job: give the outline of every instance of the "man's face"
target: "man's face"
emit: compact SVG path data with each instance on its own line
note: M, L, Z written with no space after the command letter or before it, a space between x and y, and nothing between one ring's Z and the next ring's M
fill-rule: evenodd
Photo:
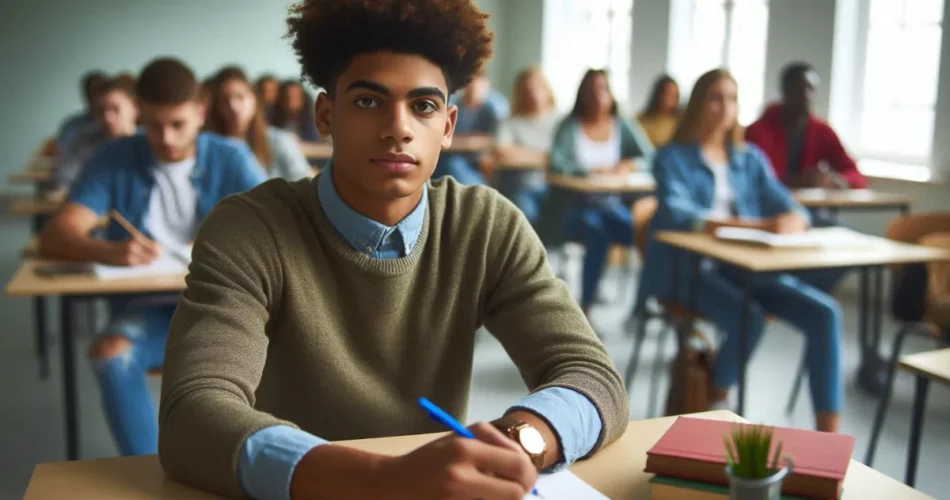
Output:
M813 70L810 70L797 73L783 90L783 100L785 106L796 114L806 114L810 112L812 106L813 94L819 82L818 74Z
M96 99L95 114L96 118L102 128L110 138L130 135L134 133L139 110L132 98L122 91L114 90L101 95Z
M336 184L345 183L347 187L377 199L398 199L419 193L434 171L441 149L450 146L458 108L447 104L448 91L445 76L439 67L420 56L380 52L358 55L337 80L334 99L322 93L316 103L317 126L321 135L332 135L334 149L333 160Z
M204 125L205 111L204 106L197 102L187 102L179 104L163 105L141 102L142 124L145 130L148 141L157 159L166 162L172 162L181 161L194 155L196 138L200 129Z

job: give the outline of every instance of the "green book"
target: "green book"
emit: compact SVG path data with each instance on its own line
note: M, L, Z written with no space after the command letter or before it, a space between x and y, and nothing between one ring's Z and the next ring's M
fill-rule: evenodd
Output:
M726 485L715 484L656 475L650 481L650 485L660 485L684 489L689 489L716 495L720 495L724 498L728 498L729 494L729 487ZM810 500L803 497L788 495L781 495L782 500Z

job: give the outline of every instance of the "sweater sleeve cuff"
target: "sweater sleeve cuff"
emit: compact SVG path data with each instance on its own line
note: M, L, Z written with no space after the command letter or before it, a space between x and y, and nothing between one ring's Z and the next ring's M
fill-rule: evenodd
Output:
M247 438L241 448L238 467L239 480L243 490L251 498L259 500L290 500L290 487L296 465L314 447L329 443L324 440L308 433L285 425L276 425L259 430Z
M569 466L577 460L589 454L597 443L604 425L595 406L587 397L576 391L561 387L549 387L526 397L508 411L525 410L537 415L549 424L559 442L563 459L554 465L551 470L558 470Z

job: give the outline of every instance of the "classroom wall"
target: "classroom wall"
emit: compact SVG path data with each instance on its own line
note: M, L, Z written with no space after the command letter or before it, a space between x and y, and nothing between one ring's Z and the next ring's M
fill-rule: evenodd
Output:
M0 178L21 169L42 140L54 132L64 116L82 108L78 79L89 68L100 68L109 72L140 70L149 59L158 55L172 55L185 60L203 78L227 62L242 64L252 76L264 71L274 72L283 77L296 77L300 71L288 44L284 39L286 10L293 0L165 0L161 1L97 0L4 0L0 22L0 81L0 105L4 118L0 131ZM490 17L489 23L501 47L505 42L503 7L508 3L503 0L475 0ZM503 70L496 59L488 65L490 75ZM516 40L530 39L532 34L518 34ZM531 27L539 40L540 27ZM516 57L535 58L529 52ZM532 0L540 10L541 0Z
M493 77L493 85L506 96L510 98L515 78L524 67L541 65L542 57L543 14L545 6L545 0L509 0L503 3L503 7L496 15L501 21L496 37L494 61L496 65Z

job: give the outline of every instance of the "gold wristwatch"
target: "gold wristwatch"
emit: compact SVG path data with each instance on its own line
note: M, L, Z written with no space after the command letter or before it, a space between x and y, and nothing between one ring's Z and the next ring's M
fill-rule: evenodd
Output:
M539 470L543 467L545 455L547 449L546 444L540 432L535 428L526 422L506 416L491 422L493 426L518 444L523 448L530 458L535 467Z

